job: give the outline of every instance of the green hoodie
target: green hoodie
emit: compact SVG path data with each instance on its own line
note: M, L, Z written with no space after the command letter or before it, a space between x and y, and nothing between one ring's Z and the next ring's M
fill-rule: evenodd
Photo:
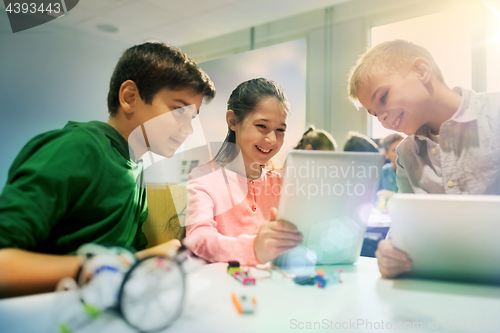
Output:
M90 242L134 248L138 250L145 248L147 242L141 227L147 216L146 191L144 186L142 161L135 162L130 159L127 141L112 127L105 123L94 121L86 123L70 122L63 128L38 135L26 144L14 161L9 171L7 182L0 197L0 248L17 248L36 252L52 254L64 254L73 253L80 245Z

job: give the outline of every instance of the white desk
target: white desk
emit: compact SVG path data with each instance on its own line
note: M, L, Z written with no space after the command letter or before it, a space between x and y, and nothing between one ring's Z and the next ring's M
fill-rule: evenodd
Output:
M449 282L404 279L398 280L381 280L375 259L362 257L355 265L330 267L324 270L343 268L342 284L329 285L324 290L314 286L299 286L281 276L278 272L274 272L272 279L258 280L256 286L243 286L225 272L226 264L214 264L203 266L188 277L188 299L182 315L166 332L243 332L387 332L500 332L500 287ZM48 294L17 298L0 301L0 332L44 332L55 331L53 321L55 309L64 308L64 302L75 302L73 293ZM134 332L121 320L110 313L87 326L80 332ZM239 315L231 302L231 292L257 297L257 308L255 314ZM481 324L482 328L460 328L460 320L465 320L468 326ZM312 325L316 322L316 329L305 329L308 322ZM421 328L410 328L413 322L422 324ZM394 326L387 330L388 321ZM484 328L487 321L491 328ZM447 321L450 328L444 328ZM396 328L398 321L400 329Z

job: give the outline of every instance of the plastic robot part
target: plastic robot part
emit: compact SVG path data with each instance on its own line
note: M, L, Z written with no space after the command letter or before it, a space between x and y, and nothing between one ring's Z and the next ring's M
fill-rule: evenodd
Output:
M302 275L296 276L293 280L296 284L301 285L312 285L316 284L320 288L324 288L328 284L339 283L343 283L340 279L340 274L344 271L340 270L337 270L326 273L322 270L317 270L317 274L315 276L307 275Z
M239 262L235 261L231 261L229 262L228 263L227 272L233 277L244 285L253 285L257 284L255 278L249 276L248 273L243 271L240 266Z
M256 280L252 277L249 277L247 273L246 272L236 271L235 273L234 271L233 277L239 281L244 285L255 285Z
M250 314L254 312L255 310L256 305L256 301L255 297L249 298L247 296L243 295L239 297L234 293L232 295L232 300L239 314Z
M314 277L309 275L297 275L293 280L296 284L301 285L313 285L315 284Z

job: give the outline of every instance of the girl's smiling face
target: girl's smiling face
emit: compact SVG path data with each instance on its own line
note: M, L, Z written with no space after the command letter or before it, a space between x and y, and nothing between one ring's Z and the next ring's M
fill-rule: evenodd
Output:
M256 106L254 110L250 113L240 122L235 124L235 119L233 111L229 110L227 116L227 120L230 127L235 133L236 139L236 143L239 147L243 158L248 178L259 177L260 169L256 165L265 165L271 158L277 154L283 144L286 128L287 113L283 105L274 97L265 97Z

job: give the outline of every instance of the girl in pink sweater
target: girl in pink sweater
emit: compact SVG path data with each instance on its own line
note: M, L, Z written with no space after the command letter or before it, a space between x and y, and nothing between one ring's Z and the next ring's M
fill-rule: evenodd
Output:
M226 114L228 133L220 151L210 163L194 169L191 173L187 187L188 197L186 224L187 237L185 243L195 254L212 262L239 261L243 266L266 262L275 258L281 253L302 243L302 236L293 225L283 221L275 221L277 205L281 187L281 175L264 167L281 148L285 136L287 116L289 112L289 102L281 87L275 82L262 78L242 82L232 93L228 101L228 110Z

